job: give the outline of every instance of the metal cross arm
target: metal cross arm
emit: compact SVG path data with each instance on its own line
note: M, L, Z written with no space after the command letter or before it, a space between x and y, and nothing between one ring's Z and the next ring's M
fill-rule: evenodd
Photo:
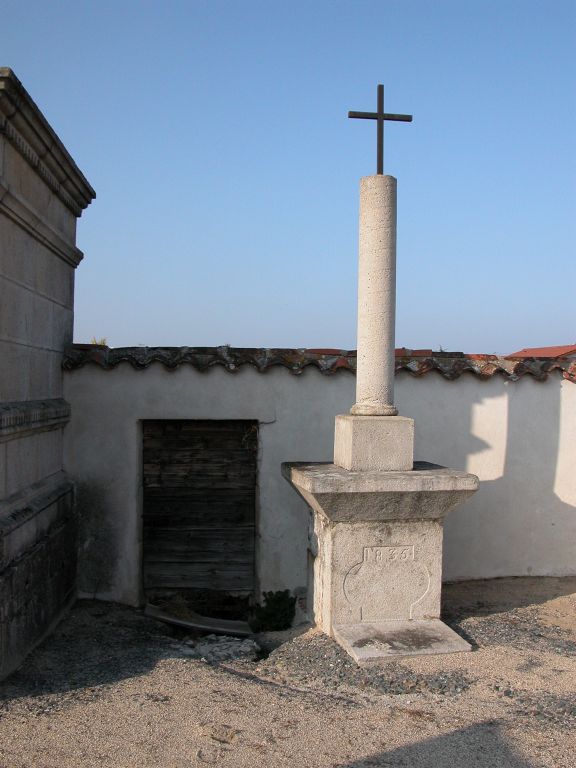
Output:
M382 118L386 120L408 122L412 122L414 116L388 113L383 113ZM348 118L374 119L378 119L378 113L352 111L348 111Z
M377 174L383 175L383 154L384 142L383 129L385 120L405 122L412 122L412 115L394 114L384 112L384 89L383 85L377 85L377 112L366 112L352 111L348 112L348 118L372 119L377 121Z

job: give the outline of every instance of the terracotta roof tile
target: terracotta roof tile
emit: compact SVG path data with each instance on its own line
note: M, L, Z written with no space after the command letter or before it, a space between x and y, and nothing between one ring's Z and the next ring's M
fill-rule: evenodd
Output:
M525 348L514 353L507 355L508 358L559 358L571 355L576 355L576 345L563 345L561 346L555 346L532 348Z
M172 370L182 365L190 365L202 372L214 366L221 366L231 373L236 372L241 366L250 365L262 373L274 366L283 366L293 374L300 375L308 365L314 367L327 376L343 369L354 373L356 369L356 352L336 349L314 349L206 347L136 347L112 348L88 344L76 344L67 349L63 363L64 370L76 370L90 363L106 370L112 369L122 363L127 363L136 369L144 369L157 362ZM466 373L475 375L482 379L488 379L497 374L514 382L526 374L541 382L552 372L557 371L567 380L576 383L576 361L567 360L557 361L549 358L537 359L515 359L479 354L469 355L459 352L434 352L427 350L410 351L403 348L396 351L396 372L405 371L418 378L434 370L447 379L454 380Z

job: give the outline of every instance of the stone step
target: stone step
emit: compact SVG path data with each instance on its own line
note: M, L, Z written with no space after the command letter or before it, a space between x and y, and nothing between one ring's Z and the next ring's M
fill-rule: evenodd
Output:
M367 664L410 656L439 654L472 651L471 645L439 619L426 619L424 620L406 620L338 625L333 626L334 638L358 664Z

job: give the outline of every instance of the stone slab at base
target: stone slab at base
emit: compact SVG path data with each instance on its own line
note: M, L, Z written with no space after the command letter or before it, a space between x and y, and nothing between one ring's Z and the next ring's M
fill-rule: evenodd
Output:
M335 639L358 664L369 664L409 656L428 655L471 651L471 645L441 621L437 619L394 621L340 625L334 625L333 630Z
M400 471L413 470L414 419L397 416L363 416L346 414L335 416L334 464L349 471Z

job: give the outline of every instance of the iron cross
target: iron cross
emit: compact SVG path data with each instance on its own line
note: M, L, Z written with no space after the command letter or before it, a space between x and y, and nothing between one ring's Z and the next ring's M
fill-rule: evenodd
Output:
M377 112L364 112L348 111L348 118L370 119L377 120L377 174L383 175L384 125L385 120L408 122L412 122L412 115L407 115L384 113L384 86L379 84L377 87Z

